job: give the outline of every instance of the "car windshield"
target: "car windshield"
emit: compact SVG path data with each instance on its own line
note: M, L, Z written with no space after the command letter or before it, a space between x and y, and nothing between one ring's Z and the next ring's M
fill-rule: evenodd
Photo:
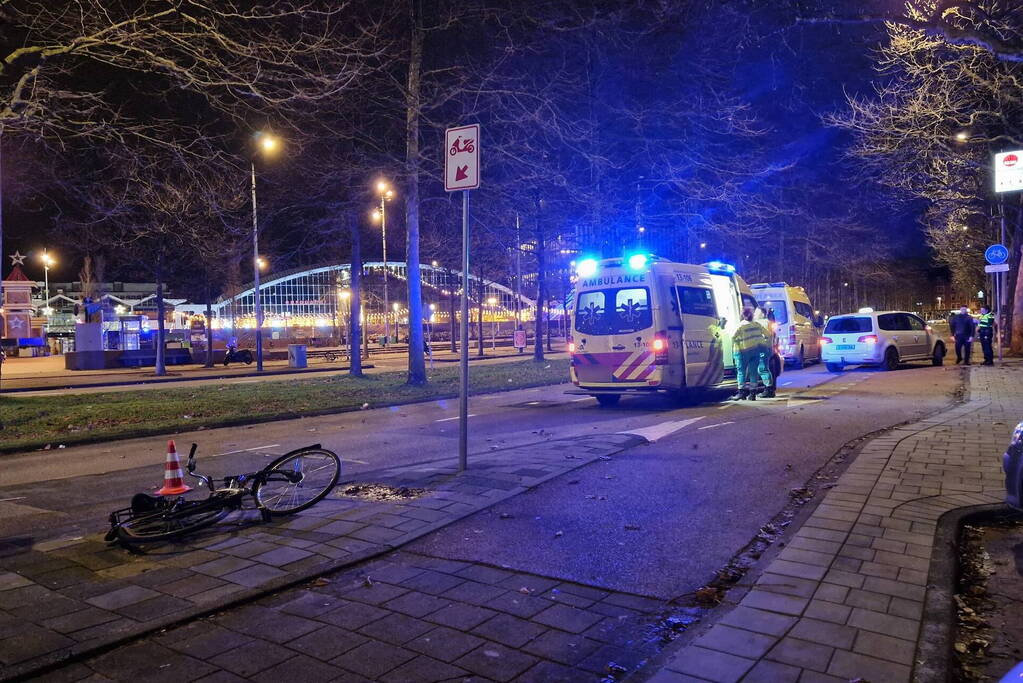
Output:
M768 300L759 300L759 305L764 310L765 315L769 315L773 310L774 317L774 321L779 324L784 324L788 322L787 315L787 308L785 300Z
M872 331L872 321L870 317L837 317L829 320L825 329L825 333L859 333Z
M575 330L583 334L598 335L609 335L635 332L649 328L652 324L652 318L648 288L627 288L596 290L579 293L577 305Z

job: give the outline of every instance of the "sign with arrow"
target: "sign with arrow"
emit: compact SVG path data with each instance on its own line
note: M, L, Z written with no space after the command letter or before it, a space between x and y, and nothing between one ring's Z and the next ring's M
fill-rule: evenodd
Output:
M480 146L480 131L478 123L446 130L444 156L445 162L445 191L471 190L480 188L479 162Z

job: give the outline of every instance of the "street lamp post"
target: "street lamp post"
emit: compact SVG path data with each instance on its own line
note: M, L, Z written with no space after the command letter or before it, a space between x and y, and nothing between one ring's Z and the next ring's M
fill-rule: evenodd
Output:
M262 337L263 315L261 302L260 281L261 259L259 255L258 240L258 229L255 158L250 158L251 178L252 226L253 264L254 282L254 310L256 330L255 332L257 372L263 372L263 341ZM280 143L276 137L265 133L258 133L257 139L260 150L265 154L269 155L277 151Z
M50 314L49 299L48 272L50 267L55 264L54 259L49 255L48 251L44 248L41 258L41 260L44 266L44 287L45 297L44 301L43 314L48 318Z
M383 294L384 298L384 312L385 340L389 340L390 335L389 318L388 281L388 271L386 245L386 201L393 199L394 194L385 181L378 181L376 188L380 195L380 206L376 215L379 219L381 224L382 244L382 252L384 268ZM397 323L395 318L395 327L397 327ZM394 336L397 337L397 329Z

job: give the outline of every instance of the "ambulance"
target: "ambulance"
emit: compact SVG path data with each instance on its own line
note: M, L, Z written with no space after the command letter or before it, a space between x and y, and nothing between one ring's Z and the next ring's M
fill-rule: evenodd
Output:
M586 259L577 263L574 301L571 312L571 335L568 342L571 381L578 388L571 393L593 395L603 407L616 404L622 395L661 392L683 395L689 390L718 386L728 377L734 377L731 337L739 325L742 306L758 307L751 289L731 265L713 261L703 265L679 264L646 254L633 254L626 257L600 260ZM782 363L775 347L770 364L773 378L781 373Z

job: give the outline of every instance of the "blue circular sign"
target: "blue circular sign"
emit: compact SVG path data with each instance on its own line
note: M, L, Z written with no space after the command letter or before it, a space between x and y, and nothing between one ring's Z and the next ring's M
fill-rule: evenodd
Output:
M1000 244L996 244L988 247L985 252L985 258L990 265L1003 264L1008 260L1009 252L1005 246Z

